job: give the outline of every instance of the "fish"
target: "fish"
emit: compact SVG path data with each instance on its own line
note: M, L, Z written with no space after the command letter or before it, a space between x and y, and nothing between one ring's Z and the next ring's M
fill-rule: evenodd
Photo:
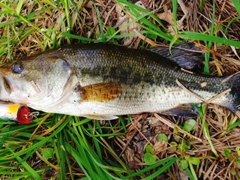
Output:
M180 50L173 50L173 55L167 53L166 49L132 49L117 45L103 44L85 44L65 46L44 52L33 56L7 63L0 67L0 101L22 104L38 111L78 116L100 120L106 120L117 119L119 115L138 114L144 112L155 112L166 115L185 117L194 117L198 115L193 106L204 102L216 104L225 107L237 115L239 111L240 98L239 94L240 86L240 75L237 73L226 77L210 76L199 73L193 73L186 70L182 67L191 68L195 67L196 62L190 66L184 66L185 62L192 56ZM202 59L202 53L198 56ZM191 57L198 57L196 54ZM187 54L187 58L183 54Z

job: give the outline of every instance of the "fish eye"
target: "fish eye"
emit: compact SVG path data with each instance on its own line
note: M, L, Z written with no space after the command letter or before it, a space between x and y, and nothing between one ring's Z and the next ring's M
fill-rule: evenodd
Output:
M20 62L13 64L12 68L12 72L19 74L23 71L24 67L23 69L23 64Z

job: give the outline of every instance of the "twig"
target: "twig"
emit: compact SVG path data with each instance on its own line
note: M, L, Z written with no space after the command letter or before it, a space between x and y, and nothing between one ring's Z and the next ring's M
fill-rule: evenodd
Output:
M185 91L189 93L198 99L203 102L205 102L205 100L201 97L195 93L186 88L185 86L178 81L178 79L176 79L176 84L177 82L178 86L185 90Z

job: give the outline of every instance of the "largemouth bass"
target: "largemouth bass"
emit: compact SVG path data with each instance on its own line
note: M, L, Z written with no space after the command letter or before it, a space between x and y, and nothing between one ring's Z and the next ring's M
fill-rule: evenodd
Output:
M64 114L87 117L97 119L116 119L117 115L134 114L142 112L158 112L169 115L192 116L197 114L190 108L192 104L206 102L212 98L211 103L218 104L227 108L237 114L240 101L239 91L240 83L240 75L234 75L225 80L226 77L215 77L198 74L192 74L181 69L179 65L160 55L161 52L155 51L130 49L123 47L113 45L95 44L86 44L68 47L64 47L44 52L43 53L32 57L6 64L0 68L0 100L10 102L23 104L40 111ZM221 94L216 98L212 97Z

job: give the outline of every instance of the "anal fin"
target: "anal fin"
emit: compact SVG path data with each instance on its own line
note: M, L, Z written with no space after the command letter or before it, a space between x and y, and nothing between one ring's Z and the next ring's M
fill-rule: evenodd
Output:
M175 116L185 118L193 118L197 116L198 114L195 110L193 104L181 104L179 105L174 108L161 112L159 113L164 115Z

